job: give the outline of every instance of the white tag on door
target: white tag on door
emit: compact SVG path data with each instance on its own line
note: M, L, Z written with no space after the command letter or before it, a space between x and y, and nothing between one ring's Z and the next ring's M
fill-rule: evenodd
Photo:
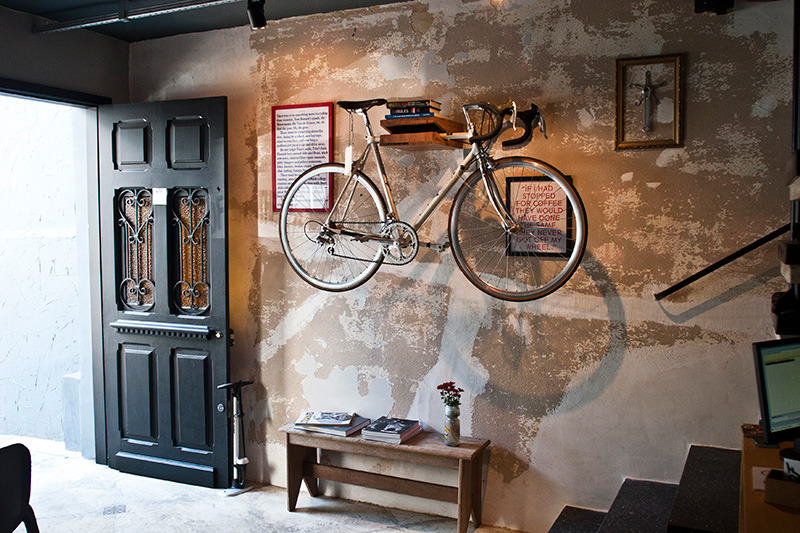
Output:
M345 160L344 164L345 168L345 173L350 174L352 170L352 162L353 164L352 155L352 149L353 149L352 145L348 145L345 149Z
M168 194L167 188L153 188L152 193L152 205L167 205L167 198Z

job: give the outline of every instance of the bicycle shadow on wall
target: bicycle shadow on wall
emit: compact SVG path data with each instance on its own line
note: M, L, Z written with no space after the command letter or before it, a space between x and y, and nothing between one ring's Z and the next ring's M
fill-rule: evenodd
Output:
M742 282L728 288L717 295L700 302L689 308L679 312L671 312L664 304L669 301L669 297L658 301L659 306L666 317L676 324L683 324L720 306L743 296L749 292L769 284L771 280L782 279L779 266L774 266ZM692 294L691 289L685 289L690 296L683 295L683 301L690 299ZM768 296L765 300L765 309L769 310L770 304ZM674 306L680 305L673 302Z
M605 312L597 305L597 312L590 315L577 326L583 328L587 322L592 327L602 327L606 337L592 344L591 351L599 354L582 368L572 373L566 380L566 385L549 386L551 371L563 370L559 361L548 361L549 369L541 367L541 362L530 361L539 343L538 338L527 342L523 339L511 346L507 338L496 346L505 353L505 370L493 366L481 396L498 413L515 413L529 420L540 421L550 415L577 411L590 405L606 393L620 372L628 346L627 317L619 292L605 267L587 249L580 267L589 277L595 286L605 308ZM489 431L499 437L493 440L491 463L504 477L513 478L530 469L529 460L521 450L528 447L521 442L515 442L515 431L509 429L507 417L478 417L484 426L480 431ZM525 304L502 304L498 310L521 315L526 312L533 314L525 319L537 321L535 327L547 329L540 341L545 344L552 342L546 337L559 338L568 345L571 337L563 327L551 328L541 323L548 317L535 311L538 307L552 305L546 300L558 298L558 291L553 295ZM457 376L461 383L470 383L472 378L480 378L476 376ZM520 435L529 432L530 426L520 425ZM587 349L587 343L575 343L576 349ZM502 379L502 373L514 376L511 380ZM456 360L444 362L455 368ZM576 302L585 296L575 294ZM458 354L448 354L452 358L458 358ZM537 386L536 379L545 380ZM559 317L560 322L571 319ZM587 335L593 339L598 336Z
M590 404L601 396L614 381L622 365L627 348L627 324L625 312L620 296L613 281L604 266L587 250L584 255L580 268L586 272L597 288L605 305L608 323L607 338L603 355L595 359L597 363L587 376L582 376L581 381L568 389L549 394L537 394L535 390L514 390L501 386L490 380L486 385L494 393L486 396L495 399L492 403L501 409L515 411L522 405L542 405L541 412L531 413L538 417L557 409L561 412L579 409ZM522 342L506 352L512 354L513 360L506 359L511 370L518 374L523 358L530 355L530 344ZM546 304L547 297L530 305L539 305L541 301ZM523 306L527 304L507 304L511 306ZM569 380L574 380L575 374Z

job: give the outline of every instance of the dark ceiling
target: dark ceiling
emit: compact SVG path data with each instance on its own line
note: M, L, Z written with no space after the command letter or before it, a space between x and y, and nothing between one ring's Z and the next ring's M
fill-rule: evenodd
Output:
M77 23L94 24L84 29L111 36L124 41L133 42L181 34L248 25L249 21L246 12L247 0L122 0L118 1L86 0L0 0L0 5L14 10L43 17L48 20L37 20L32 31L38 32L58 29L64 31L59 23ZM406 0L266 0L265 14L268 21L296 16L339 11L348 9L401 2ZM100 25L98 21L114 20Z

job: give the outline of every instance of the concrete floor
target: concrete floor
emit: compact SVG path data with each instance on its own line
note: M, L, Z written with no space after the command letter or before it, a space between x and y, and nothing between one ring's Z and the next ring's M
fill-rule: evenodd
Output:
M388 532L451 533L456 531L455 519L415 513L333 498L313 498L305 492L301 492L296 513L286 511L286 489L269 486L258 487L234 497L226 497L221 489L208 489L122 473L81 457L79 453L66 451L62 443L31 438L0 435L0 447L16 442L23 442L32 452L32 490L31 501L41 532L78 533L113 533L154 531L199 533L210 532L319 532L334 533L345 530L349 533ZM468 532L491 533L510 533L512 530L484 526L476 529L471 522ZM19 526L14 533L24 533L24 526Z

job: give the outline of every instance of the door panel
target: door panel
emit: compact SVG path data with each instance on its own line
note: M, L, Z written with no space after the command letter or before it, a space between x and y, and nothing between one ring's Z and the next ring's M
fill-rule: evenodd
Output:
M157 438L157 430L158 424L157 413L155 353L152 346L121 343L118 351L119 389L120 431L122 437L126 439L134 439L155 442Z
M174 402L173 431L176 446L197 450L210 450L213 444L211 430L213 426L213 413L211 403L212 399L208 393L211 383L209 354L194 350L176 349L174 353L173 389L175 396Z
M224 98L203 99L100 107L99 116L100 198L106 421L109 466L132 473L209 486L226 487L230 479L229 448L229 423L226 392L215 387L229 381L228 338L226 151L226 102Z

